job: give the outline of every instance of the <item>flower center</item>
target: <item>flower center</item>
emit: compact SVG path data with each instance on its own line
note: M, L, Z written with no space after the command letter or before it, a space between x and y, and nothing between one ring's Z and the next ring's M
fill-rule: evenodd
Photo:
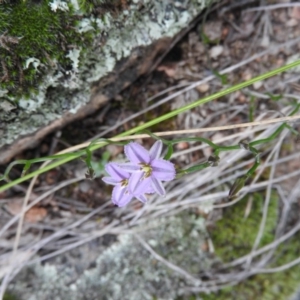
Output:
M121 186L121 187L125 187L128 186L128 179L124 179L120 182Z
M144 163L139 164L142 166L141 170L144 171L145 175L144 173L144 178L146 178L150 177L152 173L152 169L151 165L146 164Z

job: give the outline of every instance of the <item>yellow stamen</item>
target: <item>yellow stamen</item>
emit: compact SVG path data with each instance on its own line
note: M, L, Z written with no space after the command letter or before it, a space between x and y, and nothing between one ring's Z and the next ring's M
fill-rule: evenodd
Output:
M141 162L142 169L145 173L144 178L146 178L150 177L152 173L152 169L151 165L146 164L142 163Z

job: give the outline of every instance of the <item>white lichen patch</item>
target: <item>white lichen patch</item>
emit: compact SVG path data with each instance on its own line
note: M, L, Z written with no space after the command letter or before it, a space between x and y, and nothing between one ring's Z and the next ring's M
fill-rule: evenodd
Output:
M68 57L72 62L72 66L74 71L77 71L79 66L79 62L80 52L82 50L78 49L74 48L75 49L69 50L69 53L65 56Z
M53 1L49 3L49 5L52 11L56 12L57 10L68 11L69 9L68 4L66 2L59 0L53 0Z
M45 97L45 91L41 89L40 89L36 95L32 95L32 98L30 99L21 98L19 101L19 107L26 110L27 112L31 112L35 111L44 103Z
M4 96L8 93L8 90L4 89L5 90L0 89L0 98Z
M3 99L0 103L0 110L4 110L6 112L12 111L12 110L16 109L16 106L14 105L10 102L4 99L4 101Z
M30 57L32 58L28 58L25 62L25 64L24 69L28 69L30 65L31 64L32 64L36 71L37 69L38 71L38 68L41 64L40 60L34 57Z
M95 29L92 24L93 24L94 21L95 23L95 20L94 20L90 18L83 18L78 24L76 30L80 33L89 32L87 31L95 30ZM96 20L97 23L95 24L102 23L99 21L98 23ZM98 20L100 19L95 19Z
M79 4L77 0L70 0L70 2L75 10L78 11L80 9Z

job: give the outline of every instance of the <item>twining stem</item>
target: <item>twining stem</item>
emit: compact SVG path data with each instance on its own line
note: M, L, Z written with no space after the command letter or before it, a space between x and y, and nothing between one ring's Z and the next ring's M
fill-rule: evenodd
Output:
M116 136L117 137L123 137L131 135L141 131L154 125L176 116L181 113L213 100L224 96L244 88L251 85L256 82L261 81L281 73L294 67L300 65L300 60L294 62L261 75L258 76L245 82L243 82L234 86L201 99L177 109L170 112L136 127L126 131ZM0 187L0 192L4 191L13 186L34 177L34 176L39 175L82 156L81 150L73 155L68 155L68 156L47 165L42 168L25 175ZM103 147L103 146L107 145L107 142L93 144L89 149L92 152Z
M214 149L213 155L209 157L208 161L202 163L191 167L187 169L179 170L177 172L177 179L184 175L190 173L198 171L211 166L217 166L219 159L219 153L222 151L230 151L234 150L243 149L247 150L253 154L255 158L255 163L248 171L245 175L237 179L230 191L229 194L230 197L235 196L238 191L243 187L248 179L253 175L260 164L260 155L258 150L252 146L262 144L273 141L283 130L285 128L291 130L293 134L295 134L299 136L299 132L295 131L292 127L285 123L283 123L267 138L257 140L247 143L243 141L237 145L225 146L220 146L215 144L208 139L196 137L197 138L186 138L169 141L164 140L164 142L171 143L173 147L173 145L181 141L196 141L205 143L210 146ZM300 109L300 104L298 104L291 114L295 113ZM156 138L153 134L151 135Z

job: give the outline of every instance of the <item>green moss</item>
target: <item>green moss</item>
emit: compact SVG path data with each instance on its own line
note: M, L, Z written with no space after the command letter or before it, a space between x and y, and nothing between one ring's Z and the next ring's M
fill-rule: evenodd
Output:
M211 237L215 245L216 253L223 261L227 262L249 253L255 240L259 227L262 216L263 207L264 203L262 195L258 193L254 193L256 194L250 195L236 204L226 209L222 219L217 224L218 229L211 232ZM271 199L264 233L259 246L265 245L273 240L273 235L277 220L277 198L274 194ZM246 218L244 216L246 207L252 202L250 215Z
M108 11L111 12L117 12L121 10L127 6L129 1L125 0L78 0L79 5L81 10L87 13L92 13L90 12L96 13L100 13L102 14Z
M4 90L8 90L8 96L20 97L23 96L28 97L33 90L37 89L40 82L49 71L58 65L60 70L70 70L73 62L67 56L70 49L79 48L85 49L92 41L92 37L90 33L79 33L76 29L77 22L84 16L77 16L70 5L68 11L57 10L56 13L52 11L49 5L50 1L31 1L14 1L0 5L0 38L1 42L0 53L0 89ZM40 65L36 66L32 63L28 64L29 58L38 60Z
M287 300L299 286L300 278L300 266L295 266L287 271L271 274L266 274L254 276L236 286L222 290L220 292L207 295L202 295L202 300L226 300L230 299L235 300L241 300L239 299L248 300L256 299L265 300ZM294 245L296 244L294 241ZM299 248L299 242L298 245Z
M244 199L237 204L231 207L226 210L223 218L217 224L217 228L212 231L211 235L217 254L223 261L227 262L244 255L250 252L257 234L262 215L263 199L260 193L256 193ZM253 276L238 285L224 289L216 293L201 296L203 300L216 300L238 299L248 300L253 299L270 300L274 299L281 300L286 300L299 285L300 279L300 267L299 265L285 271L272 274L264 274ZM269 267L276 267L287 263L297 258L300 245L300 233L282 245L275 251L273 262ZM278 198L274 193L272 195L269 207L265 230L260 245L260 247L274 241L274 232L277 221L278 205ZM253 201L250 215L246 218L244 218L245 209L251 196Z
M10 293L7 293L7 291L4 295L3 300L19 300L19 298L17 298L17 297Z

